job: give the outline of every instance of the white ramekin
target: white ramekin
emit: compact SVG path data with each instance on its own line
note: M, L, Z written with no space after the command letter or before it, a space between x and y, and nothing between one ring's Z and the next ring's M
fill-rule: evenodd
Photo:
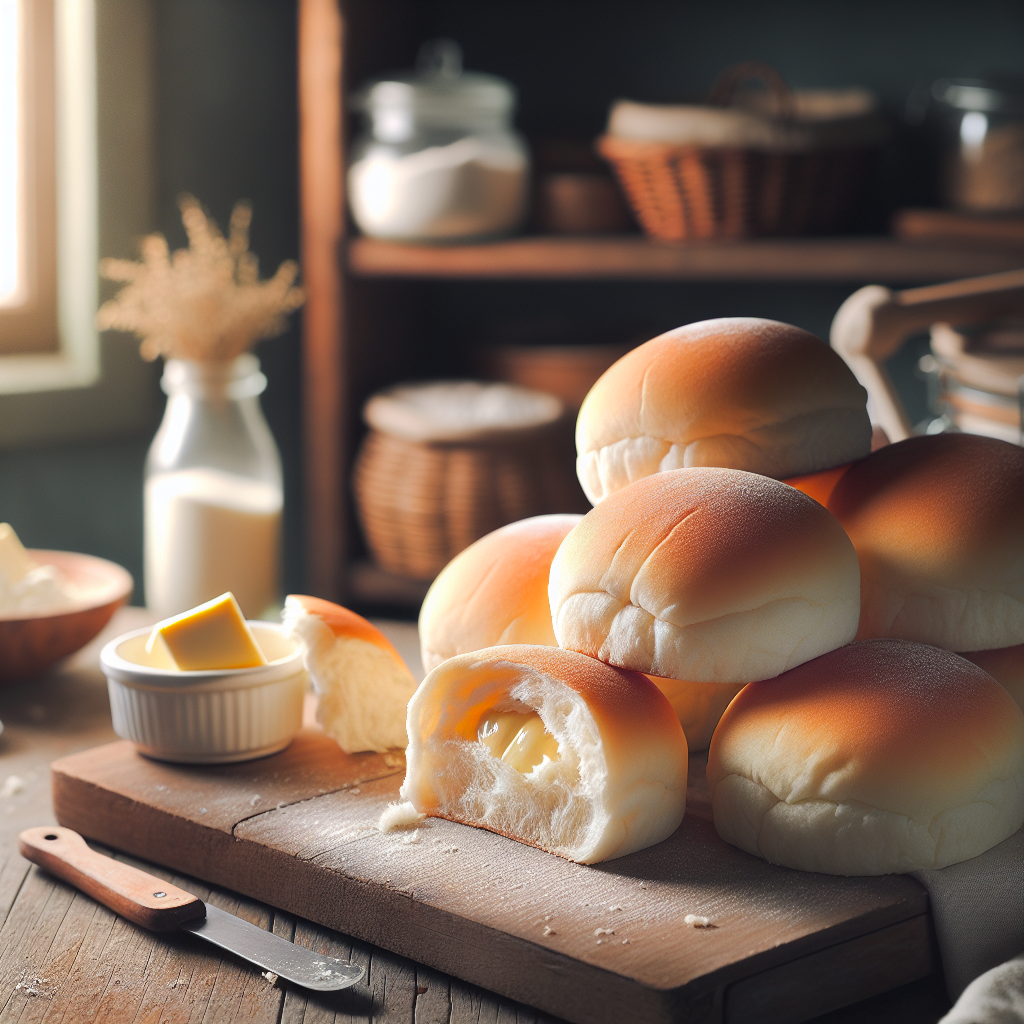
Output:
M203 671L181 671L142 664L129 658L141 652L140 638L148 637L152 627L135 630L110 641L103 649L99 660L107 680L114 730L120 736L134 742L142 753L155 759L184 763L228 763L270 755L286 747L301 727L304 696L308 681L300 646L284 634L281 625L256 621L248 623L268 658L277 655L269 664L255 668Z

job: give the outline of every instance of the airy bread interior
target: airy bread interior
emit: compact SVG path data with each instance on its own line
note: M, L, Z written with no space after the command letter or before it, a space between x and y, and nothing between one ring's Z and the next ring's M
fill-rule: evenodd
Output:
M415 680L401 658L379 630L354 613L318 600L291 596L286 601L284 621L290 635L305 645L304 661L318 695L317 720L345 752L382 751L407 745L406 712L408 702L416 688ZM305 609L322 605L345 613L354 621L351 629L332 629L321 615Z
M409 706L407 772L401 795L419 811L491 830L575 861L593 863L626 854L663 840L679 826L685 807L687 750L681 727L664 698L647 679L556 648L512 644L452 658L428 674ZM477 737L480 723L493 712L535 713L557 743L557 754L524 773L493 754Z

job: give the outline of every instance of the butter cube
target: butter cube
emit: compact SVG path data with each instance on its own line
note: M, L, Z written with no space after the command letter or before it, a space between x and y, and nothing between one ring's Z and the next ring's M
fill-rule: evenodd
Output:
M0 523L0 583L9 586L21 581L30 572L38 566L27 553L13 528L7 523Z
M184 671L249 668L267 664L267 660L257 644L233 594L228 592L215 599L157 624L147 642L146 651L152 653L161 642L174 661L178 669Z

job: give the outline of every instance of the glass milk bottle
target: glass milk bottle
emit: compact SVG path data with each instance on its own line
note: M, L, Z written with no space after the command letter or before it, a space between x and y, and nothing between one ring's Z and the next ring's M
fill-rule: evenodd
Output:
M227 363L171 359L166 362L161 384L168 397L166 412L147 456L144 496L144 564L146 606L163 617L176 614L232 590L247 618L257 618L278 598L278 566L283 495L280 457L258 401L267 384L256 357L247 353Z

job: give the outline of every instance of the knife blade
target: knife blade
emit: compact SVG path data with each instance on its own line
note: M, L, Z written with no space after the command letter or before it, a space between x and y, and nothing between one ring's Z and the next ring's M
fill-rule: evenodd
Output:
M163 880L92 850L78 832L58 826L27 829L19 835L19 851L25 858L77 888L135 924L152 931L184 930L298 985L317 991L336 991L356 984L364 974L363 968L299 946L220 909Z

